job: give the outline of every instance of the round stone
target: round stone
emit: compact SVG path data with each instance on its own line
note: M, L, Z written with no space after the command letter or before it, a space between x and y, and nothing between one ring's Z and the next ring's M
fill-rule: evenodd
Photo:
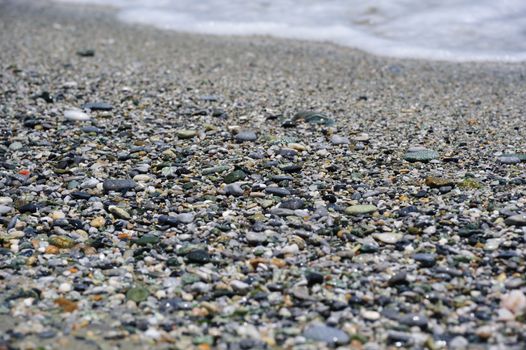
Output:
M206 250L201 249L197 249L190 252L186 255L187 260L191 263L201 264L205 264L209 262L210 262L211 258L209 254Z
M148 290L146 288L142 287L133 287L127 291L126 296L128 300L131 300L137 303L141 302L146 300L150 294Z
M190 139L196 136L197 135L197 131L184 129L185 130L180 130L176 131L176 136L180 139Z
M395 244L401 240L403 236L402 234L396 233L375 233L377 234L373 234L373 238L383 243L388 244Z

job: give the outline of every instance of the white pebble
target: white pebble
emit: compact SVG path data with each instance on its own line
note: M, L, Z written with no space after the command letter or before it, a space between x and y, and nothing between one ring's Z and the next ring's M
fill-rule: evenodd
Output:
M75 121L86 121L90 119L90 116L87 114L79 110L68 110L64 112L64 115L65 119Z

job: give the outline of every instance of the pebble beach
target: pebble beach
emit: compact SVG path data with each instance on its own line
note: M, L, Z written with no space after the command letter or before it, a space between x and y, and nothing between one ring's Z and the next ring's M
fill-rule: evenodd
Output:
M385 58L332 44L271 38L215 36L179 33L118 22L111 8L36 1L0 1L0 349L222 349L367 349L524 349L526 345L526 63L463 63Z

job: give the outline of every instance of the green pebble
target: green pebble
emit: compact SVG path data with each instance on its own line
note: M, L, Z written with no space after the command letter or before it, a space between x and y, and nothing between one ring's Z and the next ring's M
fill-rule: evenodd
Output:
M59 248L70 248L74 246L76 242L72 239L68 237L64 236L51 236L48 240L49 243Z
M133 287L127 291L126 296L128 300L131 300L137 303L141 302L146 300L150 294L148 290L146 288L142 287Z
M224 182L228 184L236 182L242 180L246 177L246 173L244 171L240 170L235 170L231 172L224 177Z
M154 235L148 234L146 234L139 238L135 241L136 244L141 245L155 244L159 242L160 240L160 238Z

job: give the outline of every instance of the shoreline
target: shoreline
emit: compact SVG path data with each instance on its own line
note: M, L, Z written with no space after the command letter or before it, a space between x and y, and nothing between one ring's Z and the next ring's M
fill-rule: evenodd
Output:
M0 297L0 347L13 348L142 349L186 348L207 349L282 348L321 349L339 345L371 350L393 346L482 349L494 345L519 350L524 341L526 306L524 270L526 207L525 138L526 63L463 63L382 58L335 44L264 37L228 37L181 33L119 22L108 8L57 3L0 0L0 281L6 286ZM78 111L85 103L104 102L103 110Z

